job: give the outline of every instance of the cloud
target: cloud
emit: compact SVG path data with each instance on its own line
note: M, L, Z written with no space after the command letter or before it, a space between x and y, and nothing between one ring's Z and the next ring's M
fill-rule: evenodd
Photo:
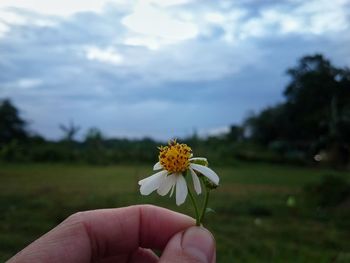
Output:
M13 82L13 86L17 87L21 89L27 89L34 88L42 84L42 81L39 79L20 79L14 83Z
M15 7L30 10L41 14L59 16L63 16L67 17L80 12L97 12L101 11L108 1L104 0L84 0L83 4L78 1L62 0L53 0L49 1L43 0L30 0L26 1L20 0L2 0L0 3L0 8L9 7Z
M13 98L33 124L33 128L52 138L59 138L58 124L73 120L84 128L97 125L109 135L150 136L165 139L175 136L190 135L195 127L204 135L242 120L249 110L257 110L282 100L281 92L288 80L284 73L285 69L293 65L300 56L320 51L336 63L342 66L350 63L349 36L349 5L347 1L336 0L331 2L323 1L269 1L192 1L180 0L162 1L158 0L138 1L57 1L0 1L0 96Z
M118 64L122 63L123 59L123 58L113 47L109 47L105 49L101 49L97 47L91 46L93 47L87 47L86 50L86 57L90 60L94 60L98 61L103 62L114 64Z
M194 38L198 35L198 30L196 25L187 21L182 21L168 13L166 9L152 4L146 1L139 1L135 6L132 13L126 16L122 20L122 24L128 28L131 34L136 34L137 42L133 41L134 44L137 43L141 45L149 46L150 40L151 40L155 43L163 44L171 44ZM130 37L126 42L126 43L130 42ZM151 47L157 47L154 43ZM143 39L147 42L142 41Z

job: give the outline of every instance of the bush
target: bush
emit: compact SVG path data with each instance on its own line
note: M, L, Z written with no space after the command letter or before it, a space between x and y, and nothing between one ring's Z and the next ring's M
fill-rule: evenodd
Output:
M321 208L328 208L337 206L344 202L350 198L350 185L345 178L341 176L331 175L327 175L322 178L320 182L306 185L303 190L306 198L307 203L317 206Z

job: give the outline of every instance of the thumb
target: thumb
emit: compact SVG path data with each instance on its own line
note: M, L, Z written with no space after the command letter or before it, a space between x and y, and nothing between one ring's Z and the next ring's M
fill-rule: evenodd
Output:
M166 247L160 259L159 263L174 263L181 262L185 263L189 262L194 263L214 263L216 260L215 243L214 239L212 235L209 231L202 227L190 227L190 228L182 232L176 234L171 238Z

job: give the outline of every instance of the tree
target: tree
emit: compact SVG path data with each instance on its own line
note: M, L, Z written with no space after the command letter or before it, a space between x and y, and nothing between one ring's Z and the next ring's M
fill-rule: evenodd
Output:
M336 68L327 60L321 55L318 54L313 56L306 56L302 58L297 66L286 71L292 78L284 93L288 110L287 116L293 125L293 132L289 139L294 140L303 140L310 143L316 139L322 137L334 137L339 136L341 132L339 128L349 118L350 94L350 77L349 70Z
M267 145L272 142L278 140L284 140L287 135L288 131L288 124L285 117L286 109L285 104L279 104L273 107L269 107L260 112L259 114L251 116L245 120L245 125L248 129L250 134L250 138L259 143L263 145Z
M312 145L314 151L325 150L328 152L328 159L331 163L336 165L345 163L349 161L350 144L350 140L348 135L350 131L350 73L349 69L336 68L330 62L321 55L303 57L297 66L288 70L288 74L293 78L284 93L287 99L288 117L293 126L293 136L288 138L295 141L302 140Z
M5 99L0 102L0 144L5 144L10 142L14 140L22 141L28 138L28 134L26 130L26 123L19 115L19 111L12 103L9 99Z
M244 139L244 127L237 125L232 125L231 124L230 129L227 135L227 139L232 142L236 142L241 141Z
M87 133L86 133L84 142L85 148L84 153L85 151L85 159L88 163L95 164L104 164L108 163L106 156L106 150L103 143L104 143L104 137L102 133L98 128L93 127L88 129Z
M79 131L80 129L80 127L75 125L74 122L71 121L69 124L70 125L66 125L60 124L59 127L64 133L64 140L68 142L73 142L74 140L74 138Z
M97 128L95 127L91 127L87 132L85 136L85 143L88 145L96 147L101 147L104 139L102 132Z
M246 125L251 134L251 138L263 145L271 145L271 143L280 142L296 150L300 150L311 155L316 153L321 150L328 151L330 158L343 163L349 161L350 143L350 70L347 68L338 68L334 66L320 54L310 56L306 56L300 59L296 66L288 69L287 74L292 78L284 92L286 101L273 107L267 108L257 115L251 117L246 120Z

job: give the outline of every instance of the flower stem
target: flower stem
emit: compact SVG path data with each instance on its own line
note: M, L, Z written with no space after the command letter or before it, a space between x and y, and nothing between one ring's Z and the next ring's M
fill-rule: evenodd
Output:
M205 198L204 204L203 206L201 215L199 221L202 222L204 218L206 211L208 203L209 198L209 194L210 190L208 188L204 188L206 189Z
M195 209L196 219L196 226L200 226L200 217L197 205L192 193L189 188L190 187L186 187L188 188L188 193Z

